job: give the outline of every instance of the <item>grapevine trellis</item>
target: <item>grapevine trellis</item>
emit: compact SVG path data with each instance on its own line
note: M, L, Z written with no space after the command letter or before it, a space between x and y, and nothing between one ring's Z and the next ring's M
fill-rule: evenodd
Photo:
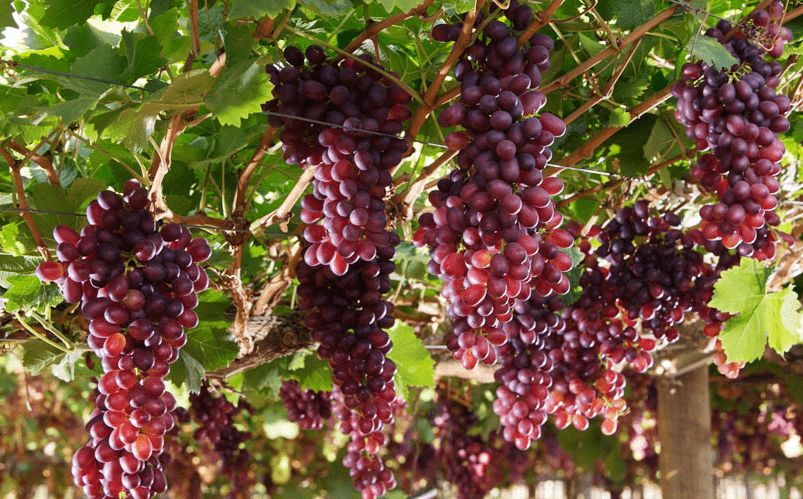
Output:
M10 168L8 201L23 222L6 217L0 244L31 275L31 261L44 281L59 281L66 303L28 282L0 279L9 316L7 338L35 336L55 352L38 369L51 365L64 378L72 378L79 363L93 369L87 348L77 346L88 335L90 348L102 359L101 394L88 429L94 440L75 454L75 482L101 497L103 490L149 497L166 489L157 456L174 421L189 424L179 411L155 425L147 422L173 412L175 398L153 379L165 377L195 393L192 413L223 458L234 494L253 488L254 476L240 468L251 458L236 449L248 435L230 428L238 408L211 393L206 379L225 391L279 391L277 379L295 378L281 388L286 404L295 399L300 413L317 398L301 388L335 386L332 411L351 438L343 461L365 499L382 496L398 479L407 491L416 485L405 481L402 464L386 467L378 452L402 452L387 430L422 394L411 386L435 386L431 374L500 384L485 402L483 421L466 409L478 404L460 388L440 382L435 397L445 402L433 428L448 470L462 497L481 497L495 482L520 479L518 468L498 469L486 462L482 477L464 477L448 456L487 443L475 434L456 436L454 428L485 424L502 426L488 437L500 461L534 443L543 462L564 456L539 446L558 445L552 426L583 430L600 415L602 432L635 431L624 401L623 362L637 371L659 374L662 428L681 429L670 398L680 396L693 419L709 397L680 389L709 386L705 367L712 359L729 378L758 356L782 364L799 341L799 303L791 282L800 273L798 177L779 167L783 160L799 167L803 67L795 22L803 7L764 0L754 10L767 12L718 23L714 33L701 25L710 19L705 4L580 5L565 0L519 5L515 1L441 5L429 0L415 6L399 0L367 6L337 20L326 2L285 0L271 7L241 3L115 6L116 1L71 10L66 2L28 12L24 5L12 5L20 31L32 31L3 55L5 108L0 154ZM699 89L700 96L752 75L750 53L778 52L766 26L792 55L771 67L750 92L766 89L765 125L722 124L692 106ZM672 269L692 290L651 280L649 302L632 292L625 298L634 245L637 257L665 270L682 258L686 267ZM701 470L708 450L679 447L675 436L664 432L663 469ZM126 295L126 289L98 261L115 265L121 254L100 247L107 242L124 249L125 271L146 273L145 297ZM525 227L481 239L500 228L480 221L442 222L448 209L465 209L466 221L478 213L504 212ZM122 36L83 49L76 40L97 28L69 24L101 17L119 22ZM110 409L112 394L148 380L147 396L160 402ZM147 325L108 305L124 299L131 311L144 310L151 293L163 293L166 311L149 312ZM681 485L661 476L667 498L710 493L708 476ZM726 319L764 314L753 339L734 341ZM206 266L212 298L194 295L207 287L198 263L210 257L200 238L192 241L178 226L207 233L214 251ZM742 200L761 202L757 240L744 230ZM85 209L91 226L117 235L69 253L97 229L82 228L75 213ZM724 195L739 182L762 185L769 193L749 191L736 201ZM738 175L724 150L740 139L731 156L753 157ZM161 329L171 348L147 358L145 350L159 348L150 328ZM366 199L333 215L324 200ZM502 39L521 57L519 70L508 70ZM116 359L138 351L128 380ZM92 181L92 168L124 197L103 190ZM776 263L774 273L726 249ZM756 157L776 165L750 180ZM335 218L350 220L353 237L332 228ZM60 41L53 53L34 45L49 36ZM786 418L776 406L750 418ZM122 471L104 469L121 451ZM523 323L545 323L537 339ZM510 129L532 127L516 144ZM707 416L693 441L710 433ZM338 275L362 274L366 281L338 280ZM314 107L325 100L328 111L314 119ZM466 96L481 87L493 100ZM636 418L656 409L634 404ZM765 229L784 221L787 235ZM719 258L720 266L703 257L701 247ZM705 207L707 190L722 202ZM582 348L596 348L594 357L580 359ZM142 239L123 234L140 224ZM205 416L201 405L218 407L216 415ZM23 225L31 237L14 244ZM736 299L740 285L754 301ZM368 358L380 366L364 377ZM225 438L204 417L217 418ZM182 336L201 319L202 331ZM647 64L664 72L643 76ZM769 378L782 375L761 363Z

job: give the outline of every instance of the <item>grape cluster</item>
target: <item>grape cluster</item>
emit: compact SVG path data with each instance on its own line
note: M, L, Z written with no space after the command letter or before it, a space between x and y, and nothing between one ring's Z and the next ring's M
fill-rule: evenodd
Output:
M395 476L378 455L379 450L386 446L388 438L381 430L387 425L392 424L395 405L399 399L394 398L390 403L381 395L365 402L360 408L348 407L354 404L352 397L347 397L337 385L332 393L333 405L332 410L340 422L340 432L350 436L350 441L347 445L346 455L343 459L343 465L350 469L350 476L354 479L355 488L361 491L362 499L371 499L382 496L388 491L396 487ZM370 413L373 408L382 415L370 420ZM367 430L372 423L373 429Z
M495 347L506 343L502 325L512 320L514 303L529 298L533 292L545 296L569 291L569 282L564 273L572 267L571 258L560 250L574 244L571 235L558 228L562 221L551 197L562 191L563 183L556 177L544 178L542 170L551 156L550 145L566 131L563 120L549 113L535 115L546 102L545 94L536 90L541 81L541 72L549 67L549 53L554 44L546 34L535 34L520 47L516 35L532 21L532 8L513 1L504 13L512 27L499 20L489 21L455 66L454 74L461 86L461 99L439 113L438 122L443 128L459 125L464 129L450 133L446 143L461 149L456 158L458 167L428 196L434 210L421 215L414 243L430 248L429 272L444 281L443 296L450 301L449 314L454 320L454 330L447 343L455 358L470 370L478 361L491 365L496 361ZM432 33L435 40L454 40L460 31L459 25L436 25Z
M165 390L164 379L187 339L184 329L197 326L198 318L193 310L198 304L197 293L208 287L208 276L198 264L210 258L211 250L204 238L193 239L186 228L170 222L159 229L146 210L148 192L134 179L125 184L122 197L111 191L103 191L86 208L88 224L79 232L61 224L53 230L59 262L43 262L36 270L41 280L57 282L67 303L81 303L81 312L89 322L88 346L100 357L104 373L98 381L99 394L87 428L92 440L74 455L72 468L76 484L91 498L116 498L122 493L134 499L146 499L166 489L167 485L159 457L163 450L164 434L174 426L175 397Z
M532 441L540 438L547 415L553 415L556 426L561 429L571 424L582 431L588 427L588 420L602 414L604 431L609 434L615 432L617 416L625 410L623 396L625 380L622 374L613 369L613 365L625 360L645 370L651 363L640 360L654 347L654 341L639 337L634 328L625 326L604 302L611 295L601 296L600 288L604 287L603 272L597 269L586 273L581 280L584 290L579 300L567 308L558 297L545 298L535 295L527 301L516 304L513 323L505 326L511 341L499 348L500 366L494 377L500 384L493 407L503 426L503 436L521 449L527 449ZM638 355L633 356L623 353L631 351Z
M732 390L740 393L737 399L742 403L734 405L729 403L731 399L723 404L714 406L711 417L712 434L715 438L715 452L718 471L729 473L761 473L770 468L775 469L788 460L784 454L782 444L797 434L796 427L800 419L799 404L790 398L789 392L782 388L778 391L762 389L758 390Z
M394 379L396 364L386 356L393 346L385 329L392 327L394 306L381 297L390 290L389 276L396 267L390 259L395 255L394 246L379 247L375 258L370 261L358 260L350 266L343 276L336 275L328 265L311 266L302 258L295 270L299 281L298 291L300 308L309 312L304 322L312 331L313 339L319 343L318 352L321 358L328 360L333 372L334 391L343 401L332 411L339 417L341 431L352 438L343 464L350 468L357 489L362 491L363 499L372 499L383 495L395 486L395 479L376 454L387 440L381 429L393 422L393 407L397 400Z
M441 412L434 418L435 434L440 442L436 449L436 459L440 461L446 469L446 479L457 487L457 499L481 499L498 484L493 475L493 464L496 457L496 449L479 435L469 435L466 430L477 425L478 419L466 406L449 398L447 394L439 393Z
M665 339L670 342L677 340L679 334L675 326L683 321L685 313L690 311L699 312L711 298L714 284L718 276L703 260L703 254L695 250L695 241L693 237L677 228L682 220L674 213L665 213L662 217L650 216L648 202L641 200L618 211L615 218L607 224L599 235L600 245L595 254L609 262L608 285L616 291L617 305L626 312L624 319L631 325L638 321L658 339Z
M206 440L220 457L222 474L232 482L232 489L226 499L231 499L240 497L251 488L253 479L248 472L248 463L251 458L247 449L242 445L250 440L252 436L250 432L241 431L235 425L234 420L235 416L245 410L253 413L253 409L244 400L240 400L237 406L228 401L222 393L213 394L208 383L204 380L198 393L191 393L189 397L190 405L189 411L193 419L200 426L194 433L194 438L198 441Z
M436 447L431 443L425 441L421 437L420 433L411 428L404 432L403 440L390 439L387 445L388 457L398 464L398 488L412 497L421 491L421 483L430 484L435 482L437 475L439 464Z
M297 380L283 380L279 395L288 414L288 421L297 422L300 428L305 430L320 429L324 420L332 416L331 392L308 390L302 390Z
M793 38L790 30L777 24L783 14L783 3L777 0L769 6L769 11L757 10L750 15L746 25L738 25L734 35L725 39L735 26L723 19L705 35L717 39L735 56L738 63L724 72L706 63L688 63L683 66L681 78L672 87L672 94L678 98L677 120L686 127L686 134L696 141L699 150L709 152L699 157L692 172L704 188L715 192L720 202L701 207L702 233L708 240L720 240L727 249L737 249L742 256L751 256L760 260L773 258L778 237L770 227L779 225L780 219L775 211L779 186L777 178L781 170L780 161L786 149L777 135L788 131L790 125L785 115L791 110L788 96L775 94L783 67L778 61L765 62L765 56L776 58L782 55L785 43Z
M715 339L723 328L723 324L731 316L706 305L710 300L721 271L738 262L738 256L731 255L722 242L708 240L700 230L694 229L684 232L674 228L681 222L675 214L667 213L661 218L648 216L649 208L646 202L638 201L631 207L622 208L599 236L601 243L596 255L609 261L608 283L616 292L617 306L625 312L624 321L631 326L640 321L642 328L651 331L656 338L674 342L678 337L678 331L674 326L682 322L686 312L696 313L705 323L704 334ZM720 373L730 378L736 378L745 362L728 362L718 338L715 343L716 352L714 362ZM716 267L703 261L703 255L694 249L694 245L701 245L719 257Z
M494 375L500 385L494 407L504 427L503 435L523 450L541 436L541 424L552 414L559 429L572 424L581 430L587 427L591 418L603 415L602 430L609 435L616 430L618 417L627 409L623 396L626 378L614 367L625 362L638 372L644 372L654 364L650 352L656 348L656 338L674 342L679 337L675 326L682 321L686 312L698 312L717 329L728 316L707 307L718 273L694 248L696 238L675 228L681 222L676 215L651 216L647 202L638 201L631 207L622 208L604 228L594 227L588 237L598 237L601 246L593 253L588 239L581 243L587 269L580 278L582 293L576 301L567 307L555 296L545 298L536 294L514 306L513 320L502 327L508 342L497 349L502 366Z
M403 153L408 149L407 142L396 136L403 131L402 122L410 118L411 113L407 105L412 99L400 86L378 72L382 67L365 54L357 60L347 59L340 62L328 61L324 49L313 44L303 54L297 47L289 47L283 52L287 63L284 67L268 66L268 71L274 84L273 99L263 106L270 114L270 125L283 129L279 134L286 162L307 168L315 167L312 192L301 199L301 220L309 224L304 231L304 237L312 246L305 254L305 260L310 266L328 265L336 275L343 275L357 260L370 261L375 257L379 248L392 246L393 238L387 228L384 198L392 182L390 171L401 162ZM304 118L317 121L313 122L296 118Z

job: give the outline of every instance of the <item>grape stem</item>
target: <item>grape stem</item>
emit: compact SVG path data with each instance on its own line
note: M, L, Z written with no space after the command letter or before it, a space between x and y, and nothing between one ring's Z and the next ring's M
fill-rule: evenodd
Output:
M240 174L238 180L237 188L233 202L233 212L243 208L247 197L246 192L251 179L257 167L274 141L276 129L270 127L263 133L256 150Z
M638 39L632 46L621 62L614 71L611 78L601 93L595 92L594 97L588 100L564 120L564 124L568 125L587 111L600 102L608 99L612 96L614 86L617 82L630 62L635 52L640 45L642 39Z
M59 331L44 317L33 311L29 312L30 317L34 318L44 329L48 331L55 336L72 352L75 348L74 343L65 336Z
M28 324L21 316L18 311L14 311L13 313L19 323L29 332L33 335L40 340L57 349L67 354L73 353L72 351L57 343L52 341L44 335L37 331Z

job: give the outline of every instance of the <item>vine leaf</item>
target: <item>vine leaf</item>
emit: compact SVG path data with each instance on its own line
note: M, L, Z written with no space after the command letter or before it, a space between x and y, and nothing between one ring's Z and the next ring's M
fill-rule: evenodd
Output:
M443 6L448 9L450 7L454 9L455 13L460 14L470 11L475 10L476 6L476 0L452 0L452 1L443 2Z
M402 11L407 11L411 10L417 6L419 2L418 0L379 0L379 2L384 8L388 13L392 13L396 7Z
M86 350L77 349L69 353L62 352L40 341L30 341L24 345L23 364L28 372L33 375L37 375L49 366L53 375L62 381L69 382L75 378L75 374L76 367L79 367L79 375L89 373L82 364L78 364Z
M697 58L714 66L718 69L729 69L739 61L721 44L715 39L707 36L697 36L690 41L686 48L689 53Z
M773 269L758 264L755 260L743 258L739 266L723 272L714 289L714 296L708 305L731 314L739 314L727 321L719 337L729 362L743 361L748 362L760 358L767 343L780 354L784 353L793 345L800 342L801 324L800 304L796 293L789 286L779 292L768 292L765 285Z
M240 26L232 26L226 25L227 36L225 40L226 52L226 64L222 72L215 80L204 100L221 124L239 126L242 119L252 114L261 112L261 104L273 98L271 92L273 87L265 70L265 64L270 60L266 57L253 57L250 52L255 42L250 29ZM236 95L236 99L231 98Z
M248 17L259 18L266 15L274 17L286 10L291 9L295 6L295 0L233 0L228 11L228 17L231 19L236 19Z
M13 1L8 4L4 3L0 4L0 25L5 26L14 26L14 21L12 15L15 9L14 10Z
M21 231L19 227L23 226L23 222L12 222L0 228L0 248L9 255L18 257L26 254L35 244L27 231Z
M69 27L82 25L86 20L94 14L95 7L100 4L116 3L105 0L54 0L50 2L44 15L40 21L43 26L64 29Z
M623 30L631 30L643 24L655 14L655 4L657 3L652 0L619 0L610 2L601 2L598 7L599 14L606 19L615 19L617 27Z
M106 45L100 45L74 62L71 68L71 73L77 75L109 81L121 81L123 77L123 71L126 66L126 60L116 49ZM110 84L105 82L88 80L65 76L55 76L56 80L66 87L79 92L82 96L98 98L110 90Z
M394 326L387 330L393 344L393 348L387 356L397 364L397 383L406 400L409 386L434 387L434 361L415 333L412 327L397 321Z
M253 113L261 112L261 104L271 99L272 85L267 74L264 69L265 61L258 59L256 60L244 61L234 67L227 67L219 77L209 96L205 100L221 124L239 126L242 119ZM237 95L237 99L232 99L233 95Z
M315 391L325 391L329 392L333 390L332 377L332 371L327 361L320 359L315 353L311 353L301 358L304 365L287 373L287 378L298 380L301 390L307 389Z
M128 63L127 67L123 73L123 77L126 81L133 82L137 79L148 75L155 72L168 61L159 55L162 49L156 36L146 36L128 31L123 31L122 35L121 48L125 52Z
M5 303L3 305L6 311L9 312L20 310L26 311L35 310L43 312L48 308L55 306L62 302L62 298L57 286L45 286L44 291L41 281L36 277L32 275L20 275L16 276L9 276L6 280L11 287L3 294L2 299Z
M189 392L194 393L199 393L205 375L205 371L200 362L193 357L186 351L182 351L172 369L169 375L169 379L177 386L185 383Z

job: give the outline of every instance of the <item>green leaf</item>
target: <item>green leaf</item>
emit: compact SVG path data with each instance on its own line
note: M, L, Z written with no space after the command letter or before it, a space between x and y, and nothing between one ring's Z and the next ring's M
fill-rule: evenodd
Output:
M243 61L234 66L227 66L217 80L210 94L204 99L222 125L240 126L241 120L251 114L261 112L261 104L272 98L271 91L273 87L265 70L265 62L262 58ZM236 95L236 99L231 97Z
M9 2L8 4L4 3L0 3L0 26L13 26L14 22L12 16L14 10L13 3Z
M179 12L175 8L168 11L151 19L150 24L157 39L158 44L162 49L161 55L172 62L179 60L184 57L191 50L191 37L183 35L178 31L178 26Z
M68 55L72 59L77 59L85 55L98 46L107 46L114 47L120 42L120 34L112 30L105 30L103 25L96 26L95 23L88 22L82 25L70 27L64 39L65 44L70 48Z
M169 374L169 378L177 387L185 383L189 392L195 393L199 393L205 375L205 371L202 365L188 353L182 350L176 363L173 365Z
M616 108L611 114L607 126L612 127L625 127L629 125L631 118L630 113L625 109L621 108Z
M243 376L243 389L257 390L272 399L277 399L283 377L287 373L288 358L281 358L246 371Z
M679 140L664 120L659 118L655 123L646 144L643 146L644 156L648 161L653 161L660 158L674 155L676 150L680 152L677 144Z
M738 62L736 58L721 44L715 39L701 34L692 38L687 45L686 49L692 55L705 62L710 64L718 69L728 69Z
M239 351L237 344L229 339L226 338L228 334L225 328L214 328L204 323L200 323L199 327L187 332L187 343L182 350L182 355L187 353L201 365L206 370L212 370L219 369L226 366L230 362L235 359Z
M41 19L41 25L50 27L64 29L69 27L83 24L86 20L94 14L95 7L99 4L110 3L116 3L103 0L50 0L45 14Z
M645 160L643 154L643 147L647 141L651 130L657 118L652 114L646 114L633 121L626 127L617 132L602 145L610 150L607 154L609 158L618 157L622 175L630 177L637 177L643 175L651 164Z
M228 19L251 18L260 18L266 16L274 17L286 10L294 8L295 4L295 0L233 0L228 11Z
M397 8L404 12L414 9L419 3L417 0L379 0L378 3L383 6L388 13L392 13Z
M655 0L613 0L599 3L598 10L601 16L608 20L615 20L617 27L623 30L631 30L641 25L655 14Z
M64 354L59 350L39 340L33 340L25 343L23 356L22 360L23 364L28 372L33 375L37 375L44 369L53 363L57 357Z
M714 294L708 305L724 312L735 314L748 309L764 297L766 290L766 283L770 273L768 268L754 260L746 258L742 258L739 265L723 272L715 285Z
M57 75L56 80L66 87L74 90L84 96L98 97L105 93L114 86L112 82L122 82L122 72L126 65L125 59L113 48L107 45L102 45L97 47L84 56L76 60L71 67L70 73L104 81L97 81Z
M0 255L0 286L7 288L12 286L7 280L9 277L23 275L33 275L38 264L42 262L42 257L20 256Z
M80 350L74 350L69 353L62 353L53 360L59 360L53 364L51 368L51 371L54 376L65 382L71 382L75 377L75 370L76 364L82 357L84 352Z
M37 110L45 115L56 116L61 118L65 124L69 124L77 120L81 117L88 111L94 109L98 100L97 97L85 97L66 101L50 106L37 108Z
M582 33L578 33L578 37L581 46L590 56L594 56L603 51L607 47L603 43Z
M178 75L170 85L153 93L138 109L125 109L116 119L109 122L107 130L110 135L123 137L126 144L136 152L145 148L148 143L148 138L154 133L156 116L161 112L178 113L203 104L200 96L206 92L214 79L206 70L200 69Z
M429 353L416 335L412 327L397 320L392 328L387 330L394 347L387 356L397 364L397 378L401 381L400 386L405 393L405 399L408 386L434 387L434 362Z
M311 353L303 357L304 363L303 367L290 371L287 377L298 381L301 389L309 389L315 391L332 391L332 372L328 362L319 358L316 353Z
M127 31L123 31L122 38L121 49L124 49L128 64L121 77L126 81L130 83L141 77L154 73L168 61L159 55L162 49L156 36L145 36Z
M455 0L453 1L443 2L443 7L448 9L450 7L454 9L455 13L460 14L470 11L473 11L476 7L476 0Z
M18 310L28 311L34 309L43 312L46 308L57 305L62 302L62 298L57 286L43 286L42 282L35 276L31 275L20 275L18 276L8 276L7 281L11 287L3 294L4 306L6 311L10 312Z
M767 343L779 353L784 353L793 345L800 342L800 326L801 322L800 305L795 292L789 287L778 293L767 293L766 284L772 269L766 267L751 259L742 258L740 265L722 273L719 280L715 285L714 294L708 306L736 315L725 323L725 328L719 335L724 351L730 362L748 362L760 358Z
M4 226L0 230L0 248L11 255L19 257L25 255L32 246L33 238L28 234L27 229L22 233L20 227L25 224L20 221L18 222L12 222Z
M39 210L45 210L56 213L32 214L35 222L43 236L47 239L51 238L52 230L56 225L63 224L78 229L86 223L82 215L84 213L86 204L96 196L106 185L103 181L90 178L81 178L75 180L70 186L66 193L58 186L42 183L32 186L29 201L32 206Z

